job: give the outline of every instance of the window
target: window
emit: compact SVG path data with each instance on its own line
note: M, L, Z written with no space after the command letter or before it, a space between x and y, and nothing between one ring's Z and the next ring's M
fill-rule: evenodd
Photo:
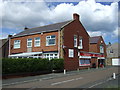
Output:
M32 47L32 39L27 39L27 47Z
M35 48L36 47L40 46L40 37L37 37L33 40L35 40L34 43Z
M54 53L56 54L52 53L46 53L48 54L44 54L45 58L48 58L50 60L56 58L58 58L58 54Z
M20 40L15 40L14 43L14 49L20 48Z
M113 49L112 49L108 51L110 52L108 53L113 53Z
M73 49L69 49L69 57L74 57L74 50Z
M77 48L82 49L83 49L82 40L81 36L79 39L79 47Z
M56 36L54 35L50 35L52 36L47 36L46 39L46 46L55 45L55 40Z
M90 65L90 60L89 59L87 60L79 60L79 66L86 66Z
M74 35L74 47L77 47L77 35Z
M104 53L104 49L103 45L100 45L100 53Z

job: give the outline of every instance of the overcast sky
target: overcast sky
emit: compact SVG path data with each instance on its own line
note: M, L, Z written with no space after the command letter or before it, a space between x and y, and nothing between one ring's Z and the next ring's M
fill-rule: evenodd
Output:
M78 13L80 16L80 20L87 31L90 35L91 36L97 36L102 35L107 45L109 41L110 42L115 43L113 42L118 42L118 37L120 33L118 33L118 29L120 29L120 26L118 26L118 12L119 14L118 6L118 2L96 2L93 0L83 0L79 2L56 2L49 2L51 3L45 2L37 2L39 1L33 2L24 2L26 1L20 2L11 2L9 0L1 3L0 4L0 11L2 11L2 13L0 13L0 18L2 22L2 26L0 23L0 29L1 27L2 31L0 31L0 38L6 38L8 34L12 34L13 35L19 32L23 31L24 27L26 26L29 28L46 25L49 24L60 22L73 19L72 14L74 13Z

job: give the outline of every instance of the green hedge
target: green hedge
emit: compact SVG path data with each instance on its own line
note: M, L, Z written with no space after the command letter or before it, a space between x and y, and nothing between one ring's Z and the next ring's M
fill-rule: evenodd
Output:
M43 59L29 58L23 58L13 59L9 58L6 58L2 59L2 73L5 74L19 73L30 72L34 72L45 71L49 71L54 69L59 70L63 69L63 59L51 59L53 60Z

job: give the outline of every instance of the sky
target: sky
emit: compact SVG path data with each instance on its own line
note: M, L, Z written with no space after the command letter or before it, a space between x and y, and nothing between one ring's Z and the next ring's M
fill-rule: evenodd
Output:
M60 2L49 2L33 0L29 1L28 0L26 1L22 0L18 2L14 0L5 0L0 3L0 12L1 10L0 16L0 20L2 24L0 24L0 30L1 28L0 35L0 39L6 38L9 34L14 35L22 31L23 31L25 26L29 28L37 27L55 23L61 22L74 19L73 18L73 13L78 13L80 16L80 20L84 27L91 37L94 36L103 36L105 42L107 45L109 41L110 42L113 43L118 42L118 37L120 37L120 33L118 33L120 30L120 26L118 23L118 16L120 13L120 11L118 7L120 4L119 5L117 1L112 2L99 2L101 1L97 2L94 0L82 0L78 2L62 2L65 0L63 0Z

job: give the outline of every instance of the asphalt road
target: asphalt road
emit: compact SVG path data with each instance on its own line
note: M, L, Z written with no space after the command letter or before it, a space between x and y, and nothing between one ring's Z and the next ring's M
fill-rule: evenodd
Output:
M112 74L114 73L118 74L118 67L110 67L112 68L96 69L92 70L88 70L84 72L75 73L73 72L74 73L63 75L65 74L54 74L57 76L53 77L54 76L47 77L43 79L44 78L39 78L29 81L24 82L26 81L23 82L25 83L15 83L17 84L13 83L11 85L9 81L9 84L5 83L5 80L3 84L3 90L4 90L4 88L26 88L26 90L33 90L37 88L93 88L101 84L103 84L99 82L103 82L111 78Z

